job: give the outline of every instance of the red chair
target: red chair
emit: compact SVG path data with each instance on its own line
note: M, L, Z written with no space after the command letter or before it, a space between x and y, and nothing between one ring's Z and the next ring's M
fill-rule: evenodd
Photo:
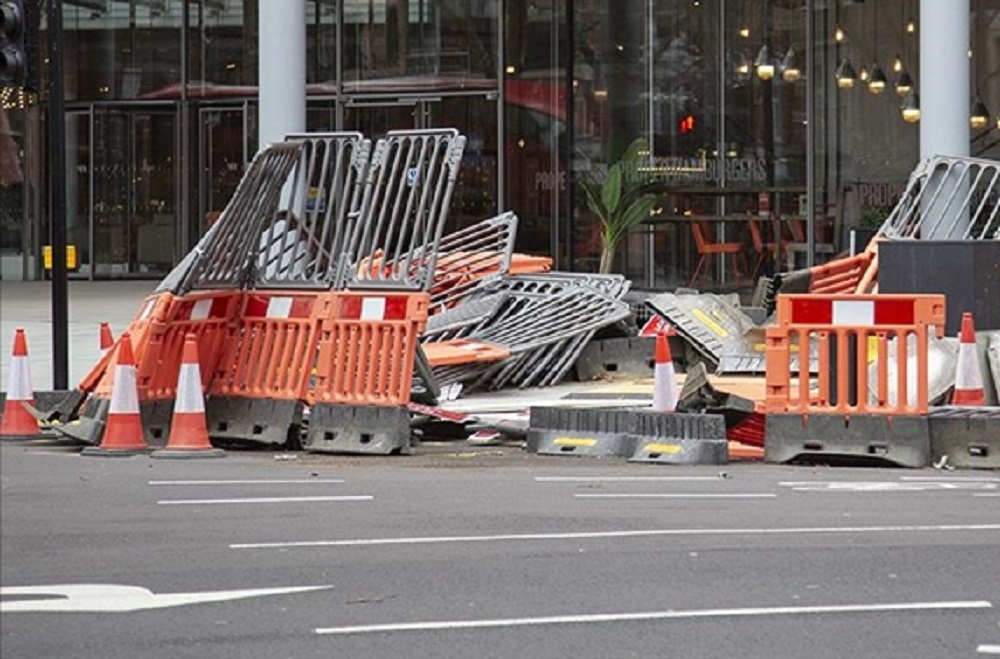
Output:
M730 256L736 283L741 281L742 270L739 265L739 256L744 248L741 242L715 242L707 225L704 220L691 220L691 228L697 250L700 256L699 260L689 286L693 286L701 274L707 275L709 268L703 269L710 256L726 254Z
M760 224L760 220L754 215L750 215L748 219L748 224L754 251L757 253L757 261L751 276L751 281L755 281L762 265L764 260L769 256L773 257L777 257L776 264L780 262L785 256L787 249L787 241L783 241L779 243L772 241L764 241L762 235ZM776 248L780 250L780 254L776 254Z

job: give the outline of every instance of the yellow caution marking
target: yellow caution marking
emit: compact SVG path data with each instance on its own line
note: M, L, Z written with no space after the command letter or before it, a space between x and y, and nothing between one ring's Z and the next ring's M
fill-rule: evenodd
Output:
M577 438L561 437L553 440L553 443L558 446L592 447L597 445L597 439Z
M708 315L699 309L694 309L691 313L706 326L718 335L719 337L724 338L728 337L729 333L720 325Z
M643 449L646 453L656 453L675 454L682 451L683 447L679 445L654 443L646 445Z

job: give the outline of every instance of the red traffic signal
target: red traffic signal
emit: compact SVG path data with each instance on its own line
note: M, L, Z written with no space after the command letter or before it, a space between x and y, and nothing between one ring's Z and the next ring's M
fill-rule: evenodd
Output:
M693 132L696 126L696 120L693 114L688 114L679 121L678 127L681 134L687 134Z

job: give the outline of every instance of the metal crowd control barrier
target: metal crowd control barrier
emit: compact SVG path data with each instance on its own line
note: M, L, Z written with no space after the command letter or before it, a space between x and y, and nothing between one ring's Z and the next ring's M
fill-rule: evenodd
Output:
M359 218L354 228L348 251L360 258L357 267L335 284L335 288L372 288L428 290L434 274L438 245L442 235L465 145L465 138L452 128L431 130L391 131L376 144L366 180ZM421 256L415 261L418 250Z
M288 287L329 286L334 279L353 263L354 259L347 251L347 245L358 219L364 182L369 166L371 142L355 132L342 133L296 134L286 136L286 142L302 145L298 161L288 182L290 193L270 225L265 227L260 239L254 285L258 287L284 286Z
M920 162L910 177L906 190L880 230L878 234L893 239L932 237L936 240L991 240L1000 238L1000 206L995 202L1000 190L1000 161L946 156L937 156Z
M271 144L258 153L240 182L231 200L219 218L196 249L196 254L177 289L178 294L193 289L245 288L250 282L265 228L276 222L281 191L294 166L301 160L302 144L293 142Z
M946 302L943 295L790 295L778 297L777 324L767 329L767 364L766 387L767 435L765 460L782 462L804 456L833 455L872 458L912 467L926 466L929 458L928 402L928 337L931 332L943 337ZM791 364L797 347L801 351L815 343L818 357L818 375L814 380L799 371L797 383L793 385ZM913 366L908 355L911 343L915 345ZM908 375L915 368L915 379Z
M514 213L508 212L443 236L437 249L437 263L431 288L431 312L436 313L451 308L469 297L478 289L488 284L491 279L506 274L509 269L516 235L518 219ZM419 250L414 262L418 263L425 250Z

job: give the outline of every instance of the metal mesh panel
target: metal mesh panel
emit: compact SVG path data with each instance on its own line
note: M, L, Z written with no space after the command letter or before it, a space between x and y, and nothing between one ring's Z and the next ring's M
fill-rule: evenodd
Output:
M428 290L433 276L437 253L465 145L465 138L453 129L415 131L391 131L376 144L366 182L359 220L354 228L348 251L358 257L358 265L343 277L347 287L402 288L412 290ZM419 264L414 262L415 256L422 247Z
M271 144L257 154L222 214L196 247L188 269L177 289L179 294L195 288L241 288L248 283L262 232L276 216L282 187L299 158L302 146L294 143Z
M937 156L920 162L910 177L906 191L878 233L892 239L915 239L932 237L937 240L990 240L1000 238L1000 162L980 159Z
M287 184L285 199L276 215L260 236L256 262L255 285L260 287L279 286L328 286L340 271L354 260L346 253L347 243L357 218L361 200L362 184L367 173L371 143L355 132L287 136L285 141L302 146L297 163Z

